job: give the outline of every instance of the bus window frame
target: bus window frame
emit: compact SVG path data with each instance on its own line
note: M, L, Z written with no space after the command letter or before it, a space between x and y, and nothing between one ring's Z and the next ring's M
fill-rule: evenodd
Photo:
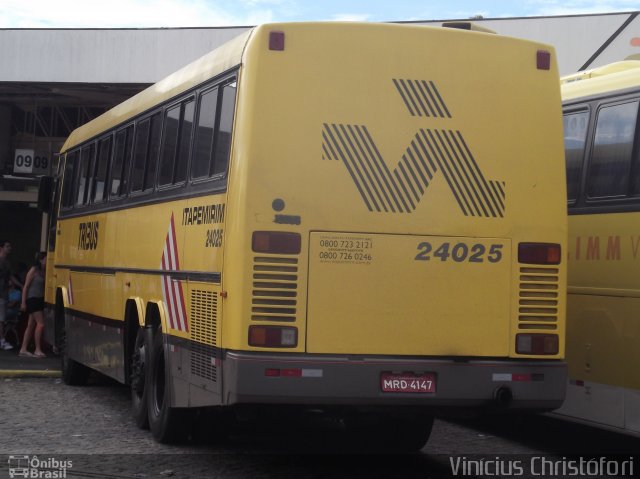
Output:
M587 197L587 187L588 173L591 166L591 161L596 123L596 112L602 107L617 103L623 103L640 99L640 87L621 91L609 92L605 95L599 95L567 101L563 105L563 115L587 108L590 110L590 116L582 172L576 201L568 204L568 211L570 215L599 214L640 211L640 191L635 195L629 195L621 197ZM632 152L633 157L632 161L636 161L638 165L638 170L640 174L640 110L636 127L636 135Z
M87 170L87 174L85 182L85 191L82 204L76 206L82 208L84 208L91 204L91 198L93 191L95 176L95 172L97 165L97 142L94 140L86 143L81 149L81 156L84 149L89 149L89 165Z
M156 189L159 193L176 190L183 188L188 184L190 165L193 147L194 129L195 121L197 114L197 100L198 96L197 91L190 91L169 103L162 108L162 129L161 140L156 175ZM164 142L166 137L166 130L168 122L166 121L168 112L179 107L179 120L175 148L174 146L172 169L172 182L160 185ZM176 182L177 165L179 158L179 153L182 140L184 118L185 114L186 106L190 102L194 102L193 113L193 120L191 130L189 137L189 149L186 160L184 180Z
M65 159L77 151L79 156L81 148L95 142L96 154L98 156L100 142L110 137L111 142L106 174L105 193L102 201L92 201L82 207L73 204L66 207L61 203L64 198L64 184L61 184L61 196L58 210L60 219L89 214L118 210L130 207L168 201L177 198L187 198L207 192L218 194L226 191L228 184L228 174L231 161L236 118L238 87L235 93L233 115L231 119L231 142L225 171L212 176L195 179L191 179L191 164L193 156L196 126L199 112L198 102L201 93L239 81L239 65L234 67L166 101L158 103L151 108L129 118L125 121L110 128L62 153ZM158 153L154 183L155 188L143 194L130 191L130 177L133 159L134 147L132 139L130 158L127 175L127 191L119 196L111 195L112 170L116 152L116 137L119 132L132 126L132 138L135 138L137 123L157 113L161 114L160 148L164 137L164 117L166 110L190 98L194 101L194 118L189 144L190 148L185 181L175 184L158 187L160 160L160 149ZM74 190L76 180L74 177Z
M164 108L156 108L134 119L135 128L129 178L129 198L136 198L153 194L157 190L158 172L160 160L160 154L163 137L164 125ZM139 130L139 125L145 121L149 121L149 128L145 144L145 157L144 168L142 172L142 189L137 190L133 190L133 176L137 146L136 141ZM150 157L151 153L150 151L153 134L153 117L158 116L160 124L160 131L158 139L158 150L154 159ZM147 184L147 175L151 162L155 162L155 169L152 176Z
M632 174L634 171L639 172L637 164L639 158L637 158L637 152L639 140L638 129L640 122L640 96L631 96L626 98L612 98L607 100L599 101L595 109L588 133L590 141L590 148L586 163L586 173L583 184L584 192L584 196L587 204L595 203L629 201L634 198L639 197L631 195L631 186ZM594 167L593 156L596 146L596 134L601 113L605 109L627 104L633 103L637 103L635 132L631 149L630 162L626 176L626 192L621 194L605 196L591 196L589 193L591 174Z
M588 117L584 144L580 166L580 171L578 175L577 184L578 182L575 198L571 199L567 198L567 203L570 208L580 203L583 196L588 157L591 149L589 140L591 136L591 132L593 116L591 105L587 104L575 104L563 111L563 118L568 115L583 113L587 113ZM565 146L565 171L566 169L566 144Z
M211 154L215 156L215 151L218 138L219 127L221 119L221 104L220 99L224 100L224 88L232 83L236 83L236 88L234 100L233 116L231 119L231 143L229 149L225 171L210 175L192 178L193 151L191 155L191 159L188 177L190 184L197 188L204 185L214 184L214 189L218 189L216 184L221 183L219 189L224 190L227 182L234 135L237 106L238 87L237 89L238 76L236 70L232 74L199 90L197 95L196 112L196 119L199 120L201 101L203 95L217 89L216 110L216 115L214 123L214 135L212 139L211 150ZM199 122L197 122L194 128L194 143ZM209 170L216 161L210 158Z
M77 165L80 154L80 145L79 145L65 153L64 158L64 175L61 187L61 197L60 210L65 212L73 210L75 205L75 200L74 196L77 171ZM69 161L73 161L73 169L70 176L68 176L68 171L67 167Z
M113 131L109 131L109 133L100 136L95 140L96 144L96 169L94 177L94 188L91 199L91 205L102 205L108 203L109 193L109 189L108 189L110 178L110 173L111 163L114 151L115 135ZM104 141L109 141L105 169L105 176L104 180L103 193L100 199L96 200L95 193L95 189L98 179L98 167L100 163L98 160L101 154L101 147Z
M133 140L135 137L135 119L131 119L113 130L114 142L112 147L111 160L109 167L109 186L107 194L109 204L110 203L120 203L129 197L129 178L132 160L133 150ZM126 132L128 128L131 128L131 145L129 155L125 153L122 166L120 167L121 175L119 178L120 183L123 183L123 177L126 181L124 188L120 188L120 194L116 195L112 194L112 186L114 161L116 160L117 142L117 137L120 132ZM128 133L125 139L125 147L128 139ZM129 160L127 162L127 156L129 156Z

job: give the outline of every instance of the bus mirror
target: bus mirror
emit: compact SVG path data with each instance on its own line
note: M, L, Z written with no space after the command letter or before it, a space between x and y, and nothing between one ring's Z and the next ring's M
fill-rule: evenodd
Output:
M53 184L53 177L49 176L43 176L40 180L38 195L38 209L45 213L49 213L51 209L52 198Z

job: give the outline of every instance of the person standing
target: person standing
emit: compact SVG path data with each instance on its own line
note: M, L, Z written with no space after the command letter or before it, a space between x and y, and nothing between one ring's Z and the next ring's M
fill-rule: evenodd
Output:
M46 252L39 252L36 256L36 260L34 265L27 274L23 288L22 299L22 310L28 314L28 322L23 339L21 349L19 355L25 357L35 357L40 358L46 356L42 350L42 339L44 327L44 288L45 284ZM35 346L33 355L27 349L33 335Z
M8 257L11 251L11 245L9 241L4 240L0 240L0 349L5 350L9 350L14 347L4 339L4 326L6 318L6 309L11 276L11 266Z

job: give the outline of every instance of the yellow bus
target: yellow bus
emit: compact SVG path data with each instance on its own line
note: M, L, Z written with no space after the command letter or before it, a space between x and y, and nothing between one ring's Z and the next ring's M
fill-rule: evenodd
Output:
M558 413L568 418L634 435L640 435L640 309L640 278L638 274L640 233L635 222L640 220L640 142L638 112L640 101L640 61L628 60L562 78L569 212L569 262L567 324L567 360L569 371L569 381L566 401Z
M554 51L550 47L494 34L450 28L384 24L304 23L262 25L249 31L71 133L62 150L61 188L55 189L46 296L62 355L64 382L82 384L90 367L131 386L135 419L161 442L179 437L191 409L222 412L251 407L311 408L338 415L354 436L399 449L418 449L427 442L434 412L453 409L551 410L562 403L566 380L564 357L566 216L560 90Z

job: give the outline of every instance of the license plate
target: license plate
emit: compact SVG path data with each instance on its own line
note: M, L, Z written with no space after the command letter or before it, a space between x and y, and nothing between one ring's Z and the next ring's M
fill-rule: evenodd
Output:
M435 393L436 382L435 379L435 374L427 373L418 375L387 373L381 373L381 388L382 392L411 393Z

